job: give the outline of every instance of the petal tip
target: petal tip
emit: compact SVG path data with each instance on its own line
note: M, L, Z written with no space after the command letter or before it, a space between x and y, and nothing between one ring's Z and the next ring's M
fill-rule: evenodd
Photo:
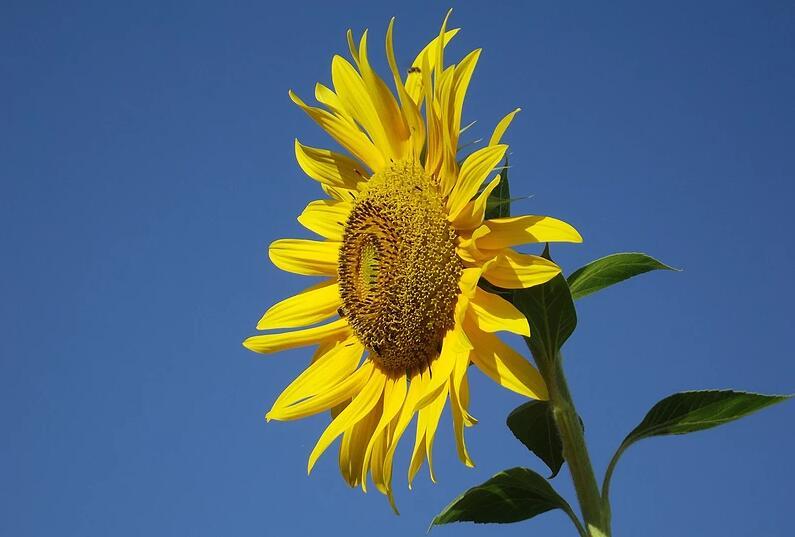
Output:
M387 493L388 499L391 507L395 515L399 516L400 514L399 510L397 509L393 494L391 490L390 489Z

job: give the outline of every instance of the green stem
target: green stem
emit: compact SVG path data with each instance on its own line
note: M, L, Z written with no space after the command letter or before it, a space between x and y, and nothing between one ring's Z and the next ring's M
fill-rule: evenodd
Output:
M609 489L612 476L617 462L620 457L628 446L622 444L615 453L608 466L603 480L602 489L602 496L603 504L607 507L609 507Z
M569 390L562 367L562 358L559 354L555 360L546 360L541 365L542 373L548 385L549 395L555 421L560 434L563 447L564 459L568 465L586 526L596 528L606 536L610 536L609 509L603 501L594 473L585 441L583 429Z

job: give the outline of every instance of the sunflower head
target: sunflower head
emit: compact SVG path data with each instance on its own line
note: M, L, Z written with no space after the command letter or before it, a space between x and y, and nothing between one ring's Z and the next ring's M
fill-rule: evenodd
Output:
M320 183L328 198L311 202L297 219L323 240L281 239L271 244L268 255L277 267L296 274L326 277L324 281L269 308L256 328L271 332L246 339L244 346L259 353L317 345L310 365L281 393L266 418L288 421L330 410L332 419L309 457L309 470L334 440L341 436L339 463L342 475L351 486L367 487L368 477L392 501L392 461L400 438L416 416L416 433L408 474L409 484L426 459L434 481L432 458L434 439L442 411L449 400L459 458L471 467L463 430L477 422L469 413L468 371L471 363L499 384L528 398L545 399L548 393L542 377L530 363L498 338L498 330L531 336L526 318L509 302L477 285L483 279L500 288L519 289L543 283L561 272L555 264L541 257L517 252L512 247L527 243L582 240L576 230L561 220L535 215L485 219L486 200L500 181L498 167L508 147L500 141L518 108L501 120L485 145L458 162L463 102L481 51L475 49L458 63L444 66L444 48L459 30L446 30L446 18L439 34L418 54L403 79L392 46L393 20L385 36L394 94L369 64L367 31L356 44L349 30L348 42L353 63L337 55L332 59L332 88L318 83L314 92L320 106L309 106L291 91L291 98L349 154L295 144L297 161L306 174Z

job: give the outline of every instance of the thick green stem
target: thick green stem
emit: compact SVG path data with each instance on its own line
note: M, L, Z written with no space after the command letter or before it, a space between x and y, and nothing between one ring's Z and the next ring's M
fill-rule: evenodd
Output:
M562 367L562 358L559 354L556 359L539 364L548 387L554 418L562 440L565 461L568 465L586 526L601 531L603 535L610 537L609 509L602 499L594 473L585 441L582 426L571 396Z

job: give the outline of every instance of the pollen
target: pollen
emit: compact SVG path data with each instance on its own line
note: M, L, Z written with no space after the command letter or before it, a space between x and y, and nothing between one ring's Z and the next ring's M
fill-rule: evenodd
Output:
M423 369L437 356L445 333L454 326L454 310L458 292L458 281L463 268L455 250L456 233L448 222L443 199L436 181L427 175L419 164L412 162L399 162L373 176L357 198L345 226L338 267L342 311L359 340L370 350L372 358L381 369L391 372L417 371Z

